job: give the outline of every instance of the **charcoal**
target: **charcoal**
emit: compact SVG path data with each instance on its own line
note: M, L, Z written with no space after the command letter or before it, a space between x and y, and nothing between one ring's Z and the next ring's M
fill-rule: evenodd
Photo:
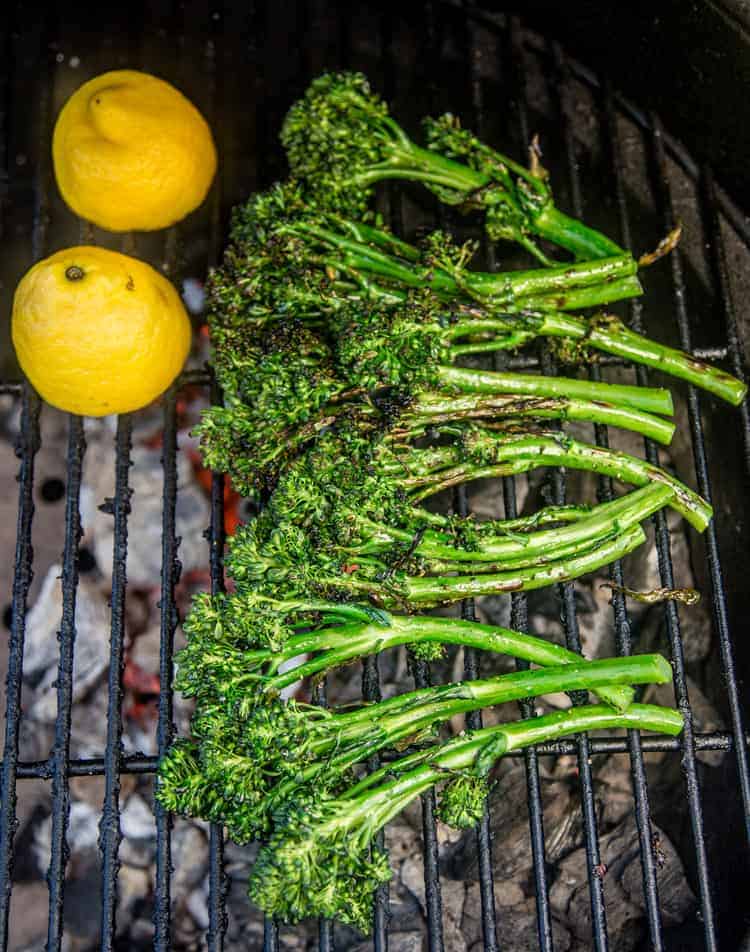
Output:
M503 905L499 898L499 891L497 883L495 889L496 919L496 933L499 947L517 952L536 952L539 946L536 924L536 905L533 899L524 897L519 889L520 899L511 905ZM473 884L467 891L461 927L470 952L481 952L485 949L481 915L481 902L478 884ZM567 952L571 946L571 934L558 920L553 918L552 925L553 944L556 952Z
M189 820L176 819L172 835L172 861L174 870L172 880L175 897L185 896L202 882L208 865L208 841L205 833Z
M152 881L148 871L123 862L119 868L118 877L117 918L120 933L128 932L136 908L149 891Z
M11 901L11 912L9 924L9 949L32 952L36 952L44 947L47 930L47 917L48 889L45 882L40 879L27 882L14 882Z
M646 928L638 834L634 817L628 814L614 830L600 836L601 867L597 873L603 880L611 948L623 952L637 948ZM555 879L550 890L550 900L554 912L580 941L590 940L591 919L585 848L581 848L568 855L558 866ZM672 844L663 832L654 826L652 831L659 839L660 848L657 878L664 925L669 925L683 921L695 907L695 899L687 882L682 864Z
M191 891L188 895L185 902L186 909L192 918L197 929L204 931L209 927L208 897L207 884Z
M388 948L389 952L423 952L425 946L422 932L412 931L389 931L388 936ZM347 952L370 952L372 945L372 941L366 941L347 948ZM453 948L446 943L446 949ZM458 947L463 949L463 946Z
M492 865L496 882L514 880L522 884L532 875L529 866L529 823L526 796L526 777L523 763L507 763L500 768L497 781L490 794L489 803L490 824L493 830L503 833L494 837L492 843ZM553 863L579 845L581 828L580 807L572 797L567 783L556 781L543 781L542 785L548 860ZM446 849L442 858L443 872L449 878L464 880L477 880L477 841L473 831L469 831L451 848Z

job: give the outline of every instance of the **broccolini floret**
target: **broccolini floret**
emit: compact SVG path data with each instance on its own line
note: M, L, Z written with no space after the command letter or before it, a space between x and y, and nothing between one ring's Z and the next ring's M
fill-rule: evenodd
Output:
M435 150L442 127L439 123L430 129L430 150L416 145L389 114L387 106L371 89L365 76L357 73L326 74L313 81L303 97L290 108L280 134L293 176L303 181L309 202L317 207L340 211L357 218L367 212L374 184L391 178L423 183L447 204L483 209L488 235L494 240L511 240L520 244L546 265L550 263L539 242L540 238L550 241L582 258L608 257L622 251L615 243L598 232L560 213L553 201L546 174L537 163L528 170L506 157L487 150L484 159L476 161L477 148L465 149L472 164L463 164ZM442 141L457 155L461 144L452 141L445 130Z
M266 913L292 923L309 916L325 916L349 923L366 934L370 928L373 893L378 886L389 881L391 874L386 855L373 841L381 828L420 794L447 782L446 816L464 823L479 819L480 793L494 763L510 751L587 730L603 728L631 728L675 735L682 731L682 718L676 710L635 703L622 715L604 706L582 706L527 720L480 729L419 753L396 760L342 794L286 803L275 816L275 831L258 856L249 884L249 896ZM478 786L463 779L472 772L479 778Z

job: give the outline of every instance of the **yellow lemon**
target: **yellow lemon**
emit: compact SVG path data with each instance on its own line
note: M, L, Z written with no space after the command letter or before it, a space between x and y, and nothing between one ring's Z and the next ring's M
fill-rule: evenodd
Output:
M147 264L125 255L96 247L83 246L62 250L34 265L21 280L15 292L12 317L12 337L20 365L35 388L49 404L79 415L100 416L131 411L147 405L167 388L182 368L190 347L191 325L181 300L171 283Z
M53 136L53 161L58 186L66 203L78 215L110 231L158 230L179 221L203 202L216 170L216 151L209 126L194 105L172 85L149 74L128 70L106 72L85 83L67 100L58 117Z

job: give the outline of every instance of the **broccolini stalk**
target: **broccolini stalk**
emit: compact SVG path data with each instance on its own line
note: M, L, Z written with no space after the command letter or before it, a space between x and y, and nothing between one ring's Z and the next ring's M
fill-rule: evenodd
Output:
M184 788L196 783L220 792L212 803L217 804L224 798L224 819L233 838L247 836L252 824L257 835L270 831L272 814L312 783L318 792L341 792L351 783L352 769L387 747L397 747L426 736L433 728L455 716L531 696L577 690L613 693L634 684L670 682L673 671L660 655L643 655L597 661L583 661L531 671L520 671L494 678L425 688L353 710L337 712L291 702L254 698L246 687L240 700L230 694L217 704L200 704L193 719L193 729L198 741L200 772L190 784L184 776L177 788L170 779L177 775L169 763L163 767L159 798L171 808L199 804L200 794ZM235 827L232 817L239 812L242 818ZM183 758L182 750L176 754L179 766ZM217 806L213 808L212 819L217 819Z
M596 398L588 400L579 398L494 395L484 393L448 397L438 392L430 391L419 395L413 404L401 415L399 423L406 427L435 426L441 423L477 420L538 421L557 419L605 424L638 433L663 445L670 445L676 424L646 412ZM526 377L531 381L540 378ZM557 381L562 378L550 378Z
M533 590L553 584L569 581L598 570L627 555L645 541L645 534L639 525L632 527L604 541L593 551L588 551L539 566L471 576L418 577L404 580L402 589L393 593L389 585L382 585L380 596L377 591L371 593L376 599L380 597L386 605L402 600L412 606L432 606L479 596Z
M425 510L413 507L405 501L396 480L366 474L357 481L343 477L339 485L317 470L318 452L296 462L281 480L269 502L265 513L247 530L266 572L269 545L277 552L276 539L294 525L314 539L306 554L323 551L326 565L337 559L343 571L367 573L366 566L371 566L376 576L391 567L412 559L422 574L442 574L454 571L486 572L544 564L592 547L668 505L675 493L671 487L658 483L597 506L563 526L520 533L507 530L502 520L477 524L472 520L452 518L442 531Z
M505 394L590 399L641 410L650 413L671 415L674 408L669 390L619 384L600 384L595 390L591 388L592 381L557 377L539 378L530 374L519 374L452 367L442 367L438 370L440 383L460 393L480 393L493 395L501 392Z
M310 916L325 916L352 924L363 932L369 931L374 889L390 880L391 873L386 854L372 843L378 831L421 793L448 780L445 794L447 818L466 824L478 822L484 797L476 789L486 794L486 776L493 763L511 751L588 730L621 728L649 730L677 736L683 727L679 712L657 706L634 704L623 714L602 706L582 706L525 721L484 728L389 765L340 796L290 803L278 812L276 832L259 853L249 884L249 897L266 913L291 922Z
M712 507L692 490L662 468L626 453L584 443L559 433L508 434L470 426L462 432L460 442L431 449L397 452L390 456L384 452L382 464L384 471L399 475L406 490L415 502L447 489L473 480L520 474L542 466L561 466L598 473L637 486L658 482L671 487L674 493L669 505L682 515L698 531L704 531L713 515Z
M428 289L444 304L480 305L490 312L513 312L547 304L558 309L593 306L641 294L636 261L628 254L535 270L483 273L468 269L476 250L476 243L455 244L445 232L434 231L415 247L385 231L317 208L306 201L297 183L293 181L273 186L268 192L256 194L233 212L232 241L221 271L211 279L211 300L246 320L264 322L281 314L316 319L316 313L334 310L346 301L361 301L364 297L398 303L410 289Z
M319 603L305 611L299 603L248 597L246 593L212 596L204 593L195 597L184 625L188 641L177 657L177 687L184 695L200 699L235 696L250 692L260 699L262 695L272 696L303 678L322 674L336 667L406 643L416 656L429 661L441 657L444 644L456 644L521 659L542 667L578 663L581 657L556 643L496 626L443 617L394 615L369 607L337 602ZM630 688L611 687L598 690L599 697L621 710L633 700ZM268 621L273 620L273 647L268 643ZM304 632L294 629L304 624Z
M350 320L347 331L342 327L333 348L319 333L293 323L241 331L215 351L217 376L223 388L226 406L207 409L196 432L201 438L206 465L230 474L239 492L274 481L284 464L335 421L348 418L392 425L401 416L407 425L431 424L452 418L579 419L622 426L667 443L673 434L674 425L637 407L649 407L667 413L672 406L668 391L627 387L563 378L499 373L492 376L480 372L447 368L441 362L443 347L431 328L416 337L399 334L400 315L412 326L432 310L415 302L407 311L403 306L390 324L378 324L368 337L368 321L378 320L373 309L357 323ZM466 390L472 385L482 392L455 397L458 384ZM561 396L567 386L572 396ZM441 379L453 373L455 381Z
M475 249L471 242L457 247L443 232L434 232L417 248L380 229L309 209L295 183L286 183L256 195L235 210L232 239L222 267L210 279L211 325L214 345L219 353L251 325L293 316L315 325L329 326L334 315L343 308L348 315L337 323L343 328L362 321L351 310L364 304L407 305L414 291L429 292L439 306L432 309L433 332L441 339L446 359L454 361L464 354L518 347L540 335L564 338L563 353L568 359L582 358L593 348L671 373L736 404L741 400L745 388L739 380L680 351L659 344L633 332L615 318L603 314L589 321L559 313L563 310L595 307L641 293L634 258L625 256L539 270L490 274L468 270ZM424 334L426 329L411 314L396 327L398 335ZM373 331L373 316L368 314L369 334Z
M437 516L413 505L403 491L400 477L379 472L370 452L357 452L356 434L344 431L339 435L325 434L316 446L288 468L260 516L238 530L230 543L228 567L238 586L247 583L262 594L278 584L303 585L298 594L309 597L317 580L326 579L324 591L328 591L334 574L341 577L341 591L366 582L371 584L414 576L451 576L455 573L495 574L513 569L539 567L584 553L608 541L671 502L675 488L659 481L589 510L577 510L555 528L534 528L528 521L524 524L493 520L478 525L473 520ZM559 519L559 509L539 516Z
M747 392L747 387L741 380L722 370L681 351L656 342L627 328L617 317L602 313L590 319L584 319L555 310L544 310L541 305L538 311L524 311L509 318L459 320L447 330L453 342L451 351L458 356L471 353L492 352L501 349L502 335L506 335L508 349L521 346L537 337L561 338L560 353L565 362L573 363L591 359L591 349L605 352L639 364L648 366L698 387L736 406L740 404Z
M578 258L608 257L623 253L616 244L593 229L557 211L544 173L538 166L528 170L509 159L493 154L493 162L474 168L417 146L388 114L387 105L372 92L364 76L354 73L326 74L314 80L303 97L290 108L280 135L293 175L303 181L311 201L319 207L359 217L367 210L374 184L391 178L423 183L448 204L482 208L490 238L517 241L545 264L551 263L535 239L542 237L573 253Z
M241 527L231 540L227 566L239 590L264 593L275 591L282 597L342 597L356 600L367 596L382 607L413 607L443 604L474 596L528 590L573 579L598 569L630 552L646 538L638 524L613 533L591 549L540 564L481 574L420 576L428 564L407 550L399 560L360 559L357 563L342 562L341 553L317 544L315 531L306 532L301 526L286 523L274 524L264 512L249 525Z

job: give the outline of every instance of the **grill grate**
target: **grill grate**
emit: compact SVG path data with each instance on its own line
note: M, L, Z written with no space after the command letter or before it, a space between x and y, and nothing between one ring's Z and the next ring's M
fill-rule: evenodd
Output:
M115 440L116 497L106 503L114 521L112 608L106 747L101 758L70 757L70 725L81 476L85 445L82 420L70 417L63 569L63 600L54 749L46 761L18 762L22 665L26 611L32 577L35 458L40 447L40 402L28 386L7 381L0 389L21 403L19 499L0 804L0 946L7 949L17 781L33 777L51 781L53 795L48 950L61 949L70 777L105 776L100 842L102 858L101 948L114 950L118 868L120 775L154 773L158 757L122 754L122 676L132 419L120 417ZM553 131L563 149L570 211L585 214L574 132L565 100L575 97L574 84L583 84L595 99L599 113L602 153L614 194L622 244L632 247L631 209L620 130L622 116L635 125L643 139L653 202L662 234L674 225L671 163L696 186L706 230L711 281L726 343L694 347L694 354L724 360L739 377L744 368L732 296L732 277L722 230L727 221L749 246L749 226L706 169L698 166L652 114L642 112L552 43L526 31L515 17L489 15L468 1L428 4L411 66L426 98L411 110L434 111L445 97L444 82L461 90L459 102L478 132L492 135L483 83L489 56L510 105L505 129L521 155L533 129L524 63L535 56L555 85ZM187 55L202 50L194 65L205 85L204 108L227 157L202 227L210 234L203 263L217 263L226 208L252 188L284 172L273 138L286 103L323 67L361 68L373 76L401 116L402 33L412 27L406 14L381 13L373 24L358 6L308 1L288 8L252 3L241 12L203 6L198 0L150 13L168 36L179 36L177 57L184 75ZM720 914L727 906L712 890L712 859L696 754L709 749L732 752L744 824L750 837L750 779L742 705L730 634L731 614L715 525L705 536L708 579L731 730L698 734L693 728L677 609L667 601L665 616L675 674L676 700L687 724L682 738L608 737L558 742L515 754L525 761L530 829L530 858L536 892L539 948L553 949L539 766L540 757L578 757L594 949L609 948L590 758L601 753L629 754L650 944L656 950L667 948L659 903L644 753L658 751L680 753L691 828L705 949L723 948ZM62 11L52 11L32 35L39 40L43 63L30 131L24 132L16 73L30 77L31 65L14 55L26 16L19 7L6 31L2 145L5 234L28 213L31 217L31 259L38 260L50 250L55 207L48 154L53 115L52 92ZM180 570L175 515L177 495L177 393L186 384L206 388L215 403L221 396L207 372L187 372L164 400L160 693L157 736L159 755L169 746L174 730L171 692L172 648L178 618L174 596ZM423 798L427 932L430 952L444 950L434 793ZM156 807L155 949L170 949L171 817ZM210 827L208 950L221 950L226 923L222 830ZM489 818L476 831L484 948L497 950ZM215 474L211 487L211 519L207 534L212 592L223 589L223 479ZM691 347L691 303L680 252L670 256L671 313L682 348ZM688 387L687 407L698 491L711 499L710 467L698 395ZM31 206L15 208L14 156L26 140L34 156ZM232 138L229 127L240 100L227 70L237 63L257 104L254 117L237 116L243 139ZM663 585L674 586L669 530L663 513L654 518L660 572ZM572 584L558 591L567 645L581 650ZM373 943L376 950L388 949L388 890L383 888L375 899ZM623 595L612 598L618 652L629 654L633 637ZM160 72L158 58L146 56L132 19L126 31L129 64ZM395 188L386 198L383 212L400 231L409 218L408 196ZM750 419L746 402L737 417L746 480L750 475ZM162 249L144 242L174 272L181 233L172 228ZM377 700L380 690L377 657L363 664L363 697ZM506 365L555 372L549 353L509 360ZM512 596L511 626L528 629L526 596ZM271 64L284 43L301 51L296 68ZM514 479L503 479L506 515L517 514ZM458 78L444 79L446 43L459 63ZM319 950L334 949L332 924L320 922ZM629 304L630 323L638 330L645 323L642 302ZM278 928L267 920L263 948L278 949ZM429 666L414 664L416 686L430 683ZM564 473L556 473L553 488L557 503L565 497ZM477 677L477 657L466 651L465 677ZM605 359L590 371L594 378L620 361ZM657 447L647 441L644 450L649 461L658 462ZM611 567L612 581L623 584L622 564ZM597 443L607 446L607 428L596 427ZM458 511L469 511L464 490L456 499ZM599 481L600 498L611 495L609 480ZM534 714L530 699L520 705L524 717ZM639 366L635 378L643 385L648 373ZM463 617L473 618L473 604L464 604ZM81 241L98 237L82 226ZM491 248L483 247L489 264L495 266ZM193 21L198 34L187 37Z

